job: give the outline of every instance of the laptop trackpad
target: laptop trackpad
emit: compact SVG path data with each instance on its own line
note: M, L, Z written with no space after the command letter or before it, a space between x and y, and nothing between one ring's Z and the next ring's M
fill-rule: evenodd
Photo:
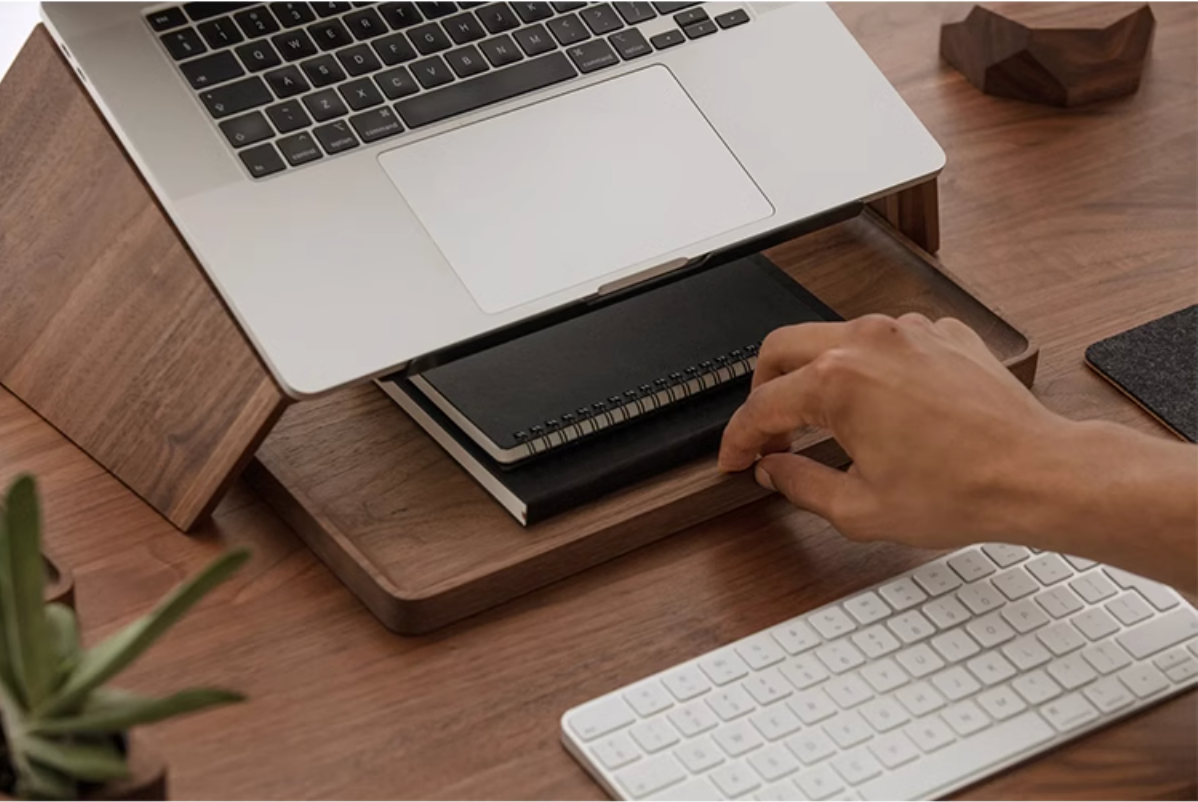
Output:
M655 267L667 253L772 215L770 205L666 67L648 68L381 154L380 162L483 311L497 313L636 265Z

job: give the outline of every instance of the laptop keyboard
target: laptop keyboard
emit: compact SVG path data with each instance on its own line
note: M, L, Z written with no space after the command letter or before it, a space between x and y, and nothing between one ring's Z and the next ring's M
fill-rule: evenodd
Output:
M523 2L519 3L236 3L196 2L150 11L146 20L252 178L262 178L351 150L744 24L751 18L744 9L734 8L711 18L698 2L564 3ZM637 26L660 17L670 18L669 26L647 38Z

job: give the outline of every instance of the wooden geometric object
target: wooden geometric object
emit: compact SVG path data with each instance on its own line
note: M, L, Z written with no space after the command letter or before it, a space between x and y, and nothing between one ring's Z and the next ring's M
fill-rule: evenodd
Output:
M1155 25L1155 19L1147 4L1123 3L996 3L974 6L964 21L944 25L941 30L940 55L979 89L987 94L1064 107L1075 106L1134 93L1138 88Z

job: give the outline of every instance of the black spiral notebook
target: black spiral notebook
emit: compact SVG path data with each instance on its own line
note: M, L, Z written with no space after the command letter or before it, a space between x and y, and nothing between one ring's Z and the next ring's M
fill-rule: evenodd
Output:
M666 469L714 448L724 425L746 396L760 341L775 327L839 317L759 254L698 273L417 374L385 378L379 384L520 521L530 523Z

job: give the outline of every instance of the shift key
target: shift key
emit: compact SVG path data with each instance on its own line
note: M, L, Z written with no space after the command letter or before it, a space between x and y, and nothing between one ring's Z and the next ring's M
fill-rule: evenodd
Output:
M1117 642L1136 659L1142 659L1189 639L1198 635L1198 613L1183 607L1167 614L1159 616L1116 637Z

